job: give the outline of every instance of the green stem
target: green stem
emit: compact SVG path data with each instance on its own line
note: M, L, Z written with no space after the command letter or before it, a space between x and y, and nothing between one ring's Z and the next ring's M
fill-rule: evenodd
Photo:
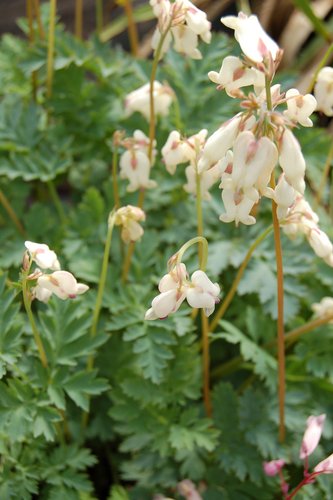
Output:
M273 225L271 225L253 242L248 251L237 273L235 278L229 291L216 313L211 323L209 329L212 333L216 328L220 320L224 315L232 300L236 292L239 283L242 277L246 267L254 251L265 238L271 233L273 229Z
M114 204L116 209L120 207L120 201L118 185L118 177L117 173L118 161L118 147L116 144L114 147L112 161L112 180L113 186Z
M99 35L101 32L103 28L104 21L103 20L103 0L96 0L96 24L97 34Z
M67 221L67 217L60 198L56 189L54 185L53 181L49 180L51 181L47 181L48 188L52 199L59 216L60 220L63 225L66 225Z
M33 333L34 338L39 354L40 360L44 368L48 368L48 363L47 359L41 338L37 327L35 322L31 308L31 300L29 296L29 292L26 274L25 272L22 282L22 286L23 300L26 311Z
M318 65L313 76L307 89L306 93L311 93L314 87L319 71L325 66L327 62L330 58L332 53L333 53L333 43L331 43L328 48L319 64Z
M202 260L200 264L200 268L201 270L205 270L207 262L208 252L208 244L207 239L201 236L198 236L191 239L184 244L179 250L169 261L169 266L173 267L174 264L178 264L181 263L183 255L191 246L197 243L201 244L203 245Z
M320 203L323 195L323 193L328 176L330 170L333 157L333 142L332 142L327 158L325 164L319 187L315 198L314 209L315 210L316 210Z
M45 34L44 29L42 23L41 17L39 0L33 0L33 7L35 16L37 20L39 35L41 40L44 40L45 38Z
M110 252L115 216L114 212L111 212L108 222L108 229L105 243L104 252L101 271L96 301L94 310L92 324L90 332L90 336L93 338L96 336L98 323L101 309L103 296L106 282ZM88 369L92 370L94 362L93 356L90 356L88 363Z
M26 235L25 229L20 221L17 216L9 201L2 191L0 189L0 202L7 213L9 217L12 221L22 236L25 237Z
M47 97L50 98L52 94L53 79L54 69L54 55L55 35L56 13L56 0L50 0L50 14L49 23L48 42L47 65Z

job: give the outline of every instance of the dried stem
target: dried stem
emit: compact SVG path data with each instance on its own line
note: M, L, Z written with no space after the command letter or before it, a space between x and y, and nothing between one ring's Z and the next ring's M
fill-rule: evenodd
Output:
M216 313L211 323L209 329L212 333L216 328L220 320L224 315L232 300L237 290L238 285L242 277L246 267L254 251L259 245L266 237L267 235L271 233L273 229L273 225L271 225L256 239L250 247L238 271L230 289L224 300L223 300Z
M83 0L76 0L75 5L75 35L78 39L82 40L83 30Z
M24 237L26 236L26 233L24 228L22 224L18 218L14 210L9 201L2 191L1 189L0 192L0 202L10 218L18 230L20 234Z
M32 0L32 4L34 12L34 15L37 20L38 29L40 38L43 40L45 39L45 34L42 22L41 17L40 7L39 0Z
M55 35L56 13L56 0L50 0L50 14L49 23L48 42L47 65L47 97L50 98L52 94L53 79L54 69L54 55Z
M131 0L122 0L121 3L123 5L127 19L128 27L128 32L130 44L131 52L133 56L137 57L138 53L139 44L138 40L138 36L137 27L134 18L132 4Z

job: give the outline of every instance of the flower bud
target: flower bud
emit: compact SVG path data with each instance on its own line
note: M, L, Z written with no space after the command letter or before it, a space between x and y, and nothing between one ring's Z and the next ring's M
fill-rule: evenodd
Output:
M311 455L317 446L319 442L322 432L326 416L327 415L323 414L319 416L310 416L307 420L307 427L305 432L303 438L300 451L300 458L304 459Z

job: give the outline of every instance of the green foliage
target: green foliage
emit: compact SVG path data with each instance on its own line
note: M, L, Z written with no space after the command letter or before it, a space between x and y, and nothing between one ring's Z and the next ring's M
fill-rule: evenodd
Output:
M202 354L200 317L191 317L186 304L164 321L144 322L145 313L155 295L160 277L167 272L167 261L197 230L194 198L184 193L185 171L181 165L173 177L166 173L159 151L153 175L159 187L145 193L145 236L136 244L127 285L121 282L121 270L128 247L121 242L118 227L113 230L109 267L96 335L91 332L109 215L114 205L111 171L114 131L123 130L129 137L138 127L148 134L148 125L141 115L124 116L124 101L127 93L148 82L152 62L139 60L94 38L84 43L57 26L52 97L45 98L47 50L45 41L39 40L31 47L26 40L6 35L0 43L0 186L25 229L25 237L18 232L4 207L0 208L0 451L0 499L82 500L150 500L157 492L179 500L176 483L187 477L203 487L203 500L273 499L279 496L278 481L264 477L262 461L282 457L287 461L288 480L293 485L302 474L298 453L307 416L325 413L333 420L332 325L328 325L304 336L286 351L286 445L278 443L277 363L275 349L277 298L273 232L255 249L224 319L210 338L213 417L207 418L202 400ZM179 126L187 137L205 127L211 132L238 111L238 102L215 88L206 75L210 70L219 70L223 58L234 51L234 44L224 36L215 36L211 45L202 47L203 57L200 61L189 60L171 51L158 68L157 78L170 84L178 98L169 115L157 120L157 150L161 149L170 131ZM33 313L49 365L42 366L31 328L21 302L20 285L16 285L24 252L23 239L44 242L57 252L62 266L91 287L89 293L65 302L53 296L47 304L32 302ZM250 246L271 223L270 204L260 207L254 227L236 227L218 222L223 206L217 189L212 189L212 200L203 202L204 233L209 241L208 276L221 284L223 301ZM311 304L331 294L333 270L319 261L304 241L283 239L286 332L305 323L312 315ZM325 130L309 128L298 135L308 163L307 175L311 188L318 189L330 142ZM333 486L329 477L322 478L302 492L303 498L331 498ZM332 423L328 423L315 459L319 461L332 451L328 445L333 433ZM137 193L127 193L125 180L119 179L120 205L137 204ZM193 247L185 254L189 272L198 268L197 250ZM51 195L55 188L67 220L61 221ZM39 72L36 99L32 98L31 78L34 71ZM329 213L322 213L327 228L331 225ZM43 22L46 28L49 16L44 12ZM20 23L27 33L27 22Z

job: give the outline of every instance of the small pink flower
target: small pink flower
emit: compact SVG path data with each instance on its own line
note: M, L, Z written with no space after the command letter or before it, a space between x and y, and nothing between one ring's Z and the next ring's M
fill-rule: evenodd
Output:
M326 416L327 415L323 414L319 416L310 416L307 420L307 427L304 434L300 450L300 458L304 459L311 455L317 446L319 442L322 432Z
M332 475L333 471L333 454L331 454L331 455L322 461L318 464L316 466L314 469L314 472L319 472L328 474L331 473Z
M285 461L282 459L276 459L278 460L273 460L268 462L264 462L263 465L264 473L268 476L274 476L278 474L281 470L285 464Z

